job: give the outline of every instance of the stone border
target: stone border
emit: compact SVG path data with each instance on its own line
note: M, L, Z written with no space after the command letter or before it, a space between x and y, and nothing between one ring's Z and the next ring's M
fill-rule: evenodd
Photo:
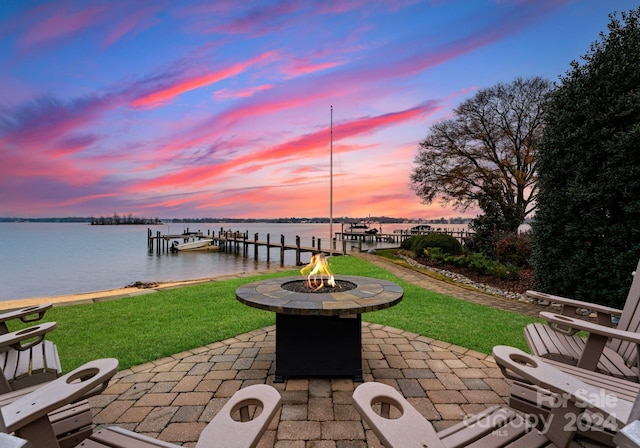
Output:
M464 285L469 286L483 292L490 294L508 298L521 302L536 304L539 304L538 301L529 297L524 294L516 293L502 290L493 286L488 285L476 282L461 274L424 265L419 263L412 258L401 254L396 254L396 256L400 257L411 266L438 273Z

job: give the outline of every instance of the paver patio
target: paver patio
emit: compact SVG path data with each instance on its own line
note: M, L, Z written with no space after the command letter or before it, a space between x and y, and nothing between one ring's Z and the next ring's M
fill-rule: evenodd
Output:
M234 392L251 384L260 383L271 384L279 390L283 398L283 407L260 443L259 447L295 448L319 448L376 447L381 446L373 433L366 428L351 402L351 395L358 384L349 379L289 379L274 385L275 361L275 327L271 326L203 347L119 372L106 391L90 400L96 425L114 424L167 441L193 446L203 428ZM505 403L509 387L492 358L487 355L379 324L363 323L363 367L365 381L381 381L397 388L439 429L491 405Z
M290 379L274 385L275 361L275 327L271 326L119 372L106 391L90 400L97 425L114 424L167 441L194 446L201 431L236 390L254 383L266 383L278 388L283 398L283 406L261 441L259 447L291 448L360 448L381 446L373 432L368 429L351 403L351 395L358 384L350 379ZM507 403L509 385L490 356L395 328L364 322L362 328L364 381L380 381L396 387L439 430L489 406ZM540 311L540 307L464 289L432 279L425 275L396 265L373 255L359 254L369 261L379 265L405 280L434 291L534 316Z

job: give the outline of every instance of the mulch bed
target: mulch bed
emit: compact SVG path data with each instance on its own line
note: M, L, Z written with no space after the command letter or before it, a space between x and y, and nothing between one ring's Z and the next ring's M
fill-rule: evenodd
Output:
M438 269L454 272L463 275L473 281L479 283L495 287L502 290L517 293L525 293L527 290L536 289L536 283L533 269L529 267L523 268L519 271L519 280L514 280L502 279L481 273L467 268L463 268L455 266L437 264L426 258L420 257L414 259L420 264Z

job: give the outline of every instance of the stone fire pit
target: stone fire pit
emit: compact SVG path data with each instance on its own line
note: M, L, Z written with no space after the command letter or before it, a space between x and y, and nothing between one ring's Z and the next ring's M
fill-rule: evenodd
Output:
M318 376L351 377L357 381L362 381L361 329L361 314L394 306L401 301L403 294L402 287L387 281L373 278L354 276L336 276L336 288L324 287L316 292L304 286L305 279L298 276L271 279L248 284L236 289L236 299L246 305L276 313L276 383L288 377L314 377Z

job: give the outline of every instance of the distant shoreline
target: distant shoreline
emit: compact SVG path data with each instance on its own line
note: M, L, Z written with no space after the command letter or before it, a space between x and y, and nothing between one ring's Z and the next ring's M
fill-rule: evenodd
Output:
M247 223L258 224L262 223L269 224L325 224L330 223L330 217L298 218L209 218L154 218L120 217L115 218L111 217L102 217L98 218L92 217L50 217L34 218L12 217L0 217L0 222L7 222L26 223L30 222L47 223L90 223L94 222L98 225L138 225L195 224L216 224L220 223L233 224ZM411 219L387 217L383 216L366 218L348 217L340 217L332 219L335 224L348 224L363 221L369 221L382 224L422 224L449 225L468 224L473 218L458 217L445 219ZM114 221L113 224L106 221Z

